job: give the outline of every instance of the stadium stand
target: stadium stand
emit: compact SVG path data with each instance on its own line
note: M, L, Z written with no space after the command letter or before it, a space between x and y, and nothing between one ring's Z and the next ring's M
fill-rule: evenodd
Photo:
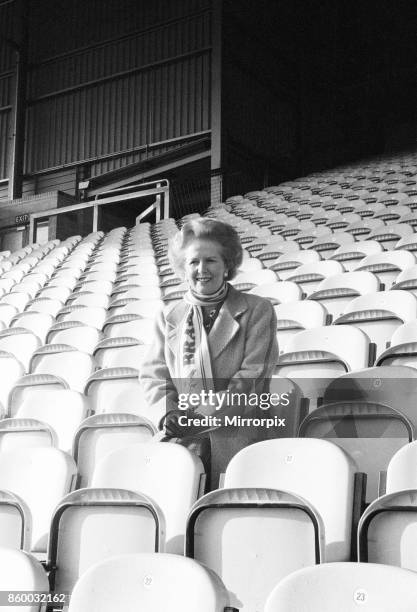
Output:
M175 275L167 258L168 241L189 216L94 233L0 254L0 545L21 554L31 552L47 563L51 589L74 591L70 611L91 605L86 592L102 575L114 579L123 573L123 595L128 609L136 560L166 578L166 551L208 580L214 604L206 610L263 610L271 612L288 600L300 612L312 577L321 586L320 611L325 610L324 593L330 606L342 608L345 593L354 593L353 583L361 585L378 610L407 609L408 599L399 607L375 590L375 584L404 579L405 594L415 592L414 575L383 567L383 563L417 571L415 558L416 492L415 462L417 338L415 195L407 195L405 180L417 176L414 157L392 157L347 166L234 197L208 209L206 215L232 224L239 232L246 252L234 284L239 290L269 298L276 312L280 355L272 383L285 381L295 400L289 409L274 408L273 414L286 419L287 427L266 432L267 439L241 451L230 463L221 489L207 491L203 462L187 448L162 441L157 429L160 417L145 401L137 376L153 336L152 323L159 310L181 298L186 288ZM291 573L305 567L306 592ZM120 556L120 563L107 557L131 552L130 564ZM187 609L184 589L178 588L181 610ZM199 609L195 599L190 593L190 609ZM26 555L33 567L44 569ZM189 558L184 560L184 538ZM170 572L176 571L169 556Z

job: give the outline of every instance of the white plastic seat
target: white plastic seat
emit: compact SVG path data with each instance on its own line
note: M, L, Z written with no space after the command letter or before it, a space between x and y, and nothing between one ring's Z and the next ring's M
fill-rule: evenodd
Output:
M322 396L327 385L326 380L334 378L346 372L363 369L369 365L369 355L370 345L369 340L365 333L358 329L348 326L327 326L322 328L308 329L298 332L288 340L284 353L280 354L274 376L284 377L295 379L301 388L304 396L310 398L310 406L314 408L314 402Z
M70 603L69 612L113 612L118 609L128 612L134 612L138 610L154 612L190 612L226 612L229 601L226 591L219 578L212 572L192 560L177 555L165 554L140 554L117 556L102 562L89 569L80 579L75 586ZM138 580L138 576L142 576L143 580Z
M90 292L78 292L69 297L67 303L68 306L82 306L99 308L103 308L107 309L110 300L109 295Z
M260 284L251 289L248 293L255 295L261 296L270 300L273 305L301 300L302 292L300 287L296 283L288 281L278 281L270 284Z
M87 398L78 392L67 389L40 388L35 386L27 388L20 401L10 406L10 416L22 419L36 419L52 428L56 436L56 446L66 452L71 452L74 436L81 423L89 415L89 404Z
M309 294L308 299L318 301L327 309L328 313L335 317L339 316L353 299L358 296L373 293L379 290L380 283L377 277L370 272L348 272L329 277L325 279L319 284L314 292Z
M400 239L413 234L413 229L411 226L404 223L396 223L380 227L372 231L368 234L367 239L378 241L383 247L386 250L395 248Z
M166 531L166 551L183 554L185 533L187 515L192 505L201 494L204 486L204 468L199 458L181 445L165 443L152 444L146 443L139 443L114 451L106 456L96 465L91 483L91 487L121 488L144 494L154 501L161 509L165 517Z
M399 273L394 282L391 289L400 289L409 291L417 296L417 263Z
M314 302L307 300L302 300L278 305L274 307L277 319L277 337L280 354L285 352L289 339L301 330L322 327L326 325L327 311L319 302Z
M0 421L0 452L6 452L18 449L41 447L57 447L57 438L55 433L49 425L32 418L7 418Z
M38 299L48 298L52 300L58 300L63 305L70 295L71 293L71 288L64 286L59 286L47 285L40 291L38 295Z
M0 562L2 569L0 580L0 588L4 598L2 605L5 612L10 612L17 607L22 612L41 612L46 608L42 601L41 593L46 594L49 592L49 585L47 575L40 562L32 555L26 552L9 548L0 548ZM15 595L15 602L8 605L8 600L11 595Z
M20 361L15 356L8 352L0 350L0 413L4 414L7 409L8 404L9 394L15 383L24 373L24 367Z
M394 331L404 323L412 321L417 318L417 298L412 294L403 290L392 290L390 291L382 291L354 298L345 308L343 313L334 321L334 325L351 325L360 329L367 334L371 341L375 343L378 356L384 351Z
M298 283L305 293L310 294L316 290L320 282L324 279L344 272L343 266L338 261L326 260L313 263L305 264L295 269L291 275L287 277L287 280Z
M355 462L361 472L367 474L366 501L368 503L378 497L380 472L385 472L391 458L399 449L413 440L415 435L415 431L413 425L401 411L385 405L367 400L356 400L352 401L340 400L335 402L323 404L311 412L300 425L299 432L299 437L326 439L340 446Z
M50 328L46 338L47 344L66 344L82 352L92 355L97 344L102 339L102 333L95 327L76 321L64 321L55 324Z
M63 308L63 302L60 300L47 297L39 297L32 300L26 307L25 312L35 312L48 314L55 318L59 310Z
M338 261L343 265L346 271L352 271L359 261L363 260L367 256L383 252L383 247L379 242L370 240L365 241L357 242L340 246L331 256L330 259Z
M49 575L51 587L54 592L71 592L78 578L82 575L94 564L116 555L137 553L158 552L164 549L164 517L154 502L142 494L122 489L91 488L78 490L65 496L57 507L52 518L48 550L48 566L54 568Z
M75 288L75 292L91 292L95 293L95 292L103 294L110 295L113 289L113 282L106 280L87 280L89 281L78 282Z
M153 319L144 318L139 315L131 314L126 314L122 315L115 315L106 320L103 326L103 330L104 336L108 338L129 337L135 338L145 344L151 344L154 339Z
M300 251L300 245L293 240L285 240L281 237L277 237L272 240L269 245L263 248L257 255L257 259L261 262L269 269L271 262L275 262L276 260L285 255L294 254L294 255Z
M194 504L188 519L186 545L186 555L195 559L216 572L229 590L231 604L243 611L262 610L266 599L277 580L302 567L320 562L324 553L324 527L321 517L308 501L290 492L273 489L240 487L216 490L204 496Z
M132 298L123 298L112 301L107 311L108 313L108 317L126 314L131 314L138 315L141 317L151 319L155 318L163 307L163 301L159 299L157 300L144 300Z
M413 266L416 262L414 255L410 251L392 250L390 251L385 251L381 253L367 256L354 267L354 271L366 271L373 272L380 280L384 284L386 289L390 289L397 276L405 269Z
M50 521L54 508L62 497L71 490L76 471L75 462L70 456L55 448L48 448L32 448L18 449L0 454L0 489L8 490L22 498L29 508L32 518L32 543L31 550L35 552L45 552Z
M73 437L73 455L77 463L79 478L79 487L90 486L93 473L97 464L109 453L139 442L148 442L157 432L156 426L147 419L136 415L124 413L111 413L109 414L96 414L84 420L79 426Z
M0 299L0 305L11 305L15 307L18 312L22 312L28 303L31 299L30 295L24 292L14 292L16 293L11 293L3 295Z
M34 351L41 347L41 340L34 333L27 329L17 327L13 327L0 332L0 350L11 353L23 366L26 373L28 371L30 360Z
M324 236L319 237L310 244L309 248L319 253L322 259L330 259L334 252L343 245L346 245L354 243L354 238L351 234L341 231ZM342 220L345 217L341 217Z
M112 296L115 298L132 298L140 300L145 301L151 300L152 301L161 299L162 293L158 286L153 287L146 287L134 285L127 285L120 288L117 292L113 292Z
M398 450L396 454L392 458L387 468L386 483L386 492L391 493L409 489L417 490L417 472L415 469L417 454L417 442L415 441Z
M393 333L391 338L389 347L379 355L376 365L381 366L410 366L417 369L417 320L413 320L398 327Z
M107 269L102 267L97 269L97 267L94 269L90 268L86 269L80 277L79 282L81 283L93 281L104 282L109 282L113 283L115 281L117 273L116 274L116 269Z
M352 542L352 522L354 502L355 474L357 469L351 458L340 448L330 442L315 439L287 438L263 441L248 446L234 456L227 467L224 480L224 489L237 488L268 488L295 494L308 502L322 519L324 526L324 542L323 559L327 561L350 560Z
M276 272L280 280L285 280L291 275L293 270L304 264L317 262L320 261L320 256L316 251L310 250L303 251L298 251L283 254L277 258L269 261L265 261L266 267Z
M50 328L54 322L54 317L48 313L42 312L31 312L25 311L14 316L11 322L10 327L24 328L36 335L42 343L45 342L46 336Z
M157 287L159 284L159 277L155 274L142 275L134 274L126 274L119 277L115 282L113 286L112 291L117 290L125 285L130 285L134 284L143 287Z
M125 367L135 368L139 370L142 362L146 355L149 349L149 345L142 344L134 338L124 337L120 338L110 338L103 340L95 346L94 355L95 361L100 368Z
M42 347L33 353L29 369L30 373L52 375L66 382L71 389L82 393L88 378L94 370L94 362L92 358L89 354L79 351L70 346L62 344L50 344Z
M277 282L277 275L271 270L262 269L264 270L260 270L249 272L240 272L229 282L237 289L243 291L247 291L258 285L274 283Z
M91 375L85 387L85 395L90 398L91 406L94 413L113 413L120 412L132 414L145 417L157 425L164 413L152 406L148 405L141 385L138 378L138 370L130 367L109 367L97 371Z
M360 561L374 563L380 563L417 571L416 547L417 525L417 492L414 488L383 495L368 506L361 518L358 528L359 556Z
M354 612L361 606L369 612L391 612L396 609L405 612L412 612L415 608L415 603L417 596L417 577L414 572L381 564L353 563L327 563L297 571L280 582L269 596L264 612L333 612L337 610L345 612Z
M106 309L102 307L98 307L78 305L69 305L62 309L56 318L57 322L63 322L76 321L101 330L106 318Z
M397 242L395 246L395 250L408 250L414 253L417 249L417 234L415 233L410 235L409 235L402 238Z
M28 507L22 498L8 491L0 490L0 550L4 548L29 551L31 546L32 538L32 519L30 511Z

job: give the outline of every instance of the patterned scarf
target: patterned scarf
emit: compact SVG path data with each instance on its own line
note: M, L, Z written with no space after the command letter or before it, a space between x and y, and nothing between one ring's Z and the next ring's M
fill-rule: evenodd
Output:
M224 300L228 291L228 284L225 282L218 291L210 295L198 294L190 289L184 297L185 301L189 304L189 308L181 324L180 333L179 353L176 362L176 373L178 378L185 379L196 378L201 379L205 390L208 391L212 386L212 370L208 342L207 334L203 324L203 319L202 306L213 306Z

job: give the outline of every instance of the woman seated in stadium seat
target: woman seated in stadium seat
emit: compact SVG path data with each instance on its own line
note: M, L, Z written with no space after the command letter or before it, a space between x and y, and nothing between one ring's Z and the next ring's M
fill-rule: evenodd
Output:
M161 313L156 321L155 340L141 368L140 378L149 404L161 409L161 401L165 411L164 426L168 437L185 438L209 430L216 433L211 436L212 466L212 487L215 479L213 474L223 471L229 460L237 451L258 438L256 428L250 426L250 420L239 428L239 421L232 416L249 418L257 409L257 396L268 391L271 374L278 358L275 312L270 302L263 298L238 291L226 281L233 279L242 260L242 249L238 235L230 225L211 219L197 219L186 223L170 245L170 257L173 267L187 282L188 290L181 301Z

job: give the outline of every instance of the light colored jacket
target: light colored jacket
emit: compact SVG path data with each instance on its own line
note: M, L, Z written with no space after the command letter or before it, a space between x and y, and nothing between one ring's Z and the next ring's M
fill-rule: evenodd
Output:
M208 337L213 377L213 391L229 390L231 392L248 393L261 393L268 389L270 377L278 360L278 347L276 337L276 318L274 309L269 301L261 297L239 292L230 285L228 295L220 310ZM192 379L184 380L175 379L175 358L179 350L179 335L182 322L190 306L183 300L169 310L161 312L156 320L155 331L155 339L140 370L140 379L149 405L164 414L166 410L177 408L178 393L201 392L201 381Z

